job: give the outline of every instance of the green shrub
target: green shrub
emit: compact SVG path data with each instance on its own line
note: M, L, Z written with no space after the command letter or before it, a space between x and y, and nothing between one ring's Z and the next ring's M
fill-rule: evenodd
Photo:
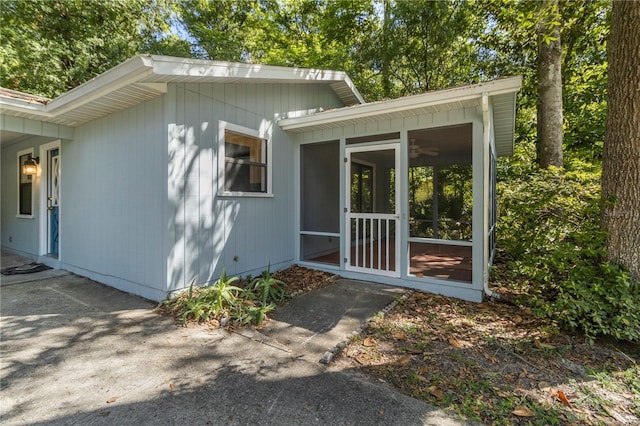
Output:
M168 298L159 305L159 309L182 319L184 324L190 321L205 322L227 318L233 323L246 324L260 324L267 318L267 314L275 308L277 303L281 303L284 299L285 294L283 282L274 278L268 267L259 277L251 281L244 289L232 284L239 282L239 277L228 277L224 268L220 277L212 286L195 286L196 279L191 281L189 288L172 298Z
M255 293L262 306L266 306L272 303L281 303L284 299L285 293L284 286L284 282L273 277L270 271L270 263L267 270L263 271L261 275L252 281L252 289Z
M606 261L605 235L599 228L600 178L599 167L574 161L567 170L553 168L542 170L533 168L518 176L512 173L498 184L499 211L497 251L493 277L499 286L508 287L523 295L519 301L533 307L537 313L551 318L567 328L584 332L590 338L606 335L628 340L640 340L640 285L631 281L623 269Z

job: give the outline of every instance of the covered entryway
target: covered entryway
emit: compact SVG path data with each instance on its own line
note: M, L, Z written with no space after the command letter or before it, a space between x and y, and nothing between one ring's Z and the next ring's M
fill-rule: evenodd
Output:
M61 246L62 237L61 226L63 210L62 202L63 194L61 177L63 141L74 139L74 129L60 124L54 124L32 119L4 115L0 124L0 144L2 151L1 180L2 204L0 225L2 230L0 234L3 249L54 268L60 268L62 259ZM2 88L0 94L4 101L21 101L20 95ZM35 165L35 173L29 172L23 167L27 161Z

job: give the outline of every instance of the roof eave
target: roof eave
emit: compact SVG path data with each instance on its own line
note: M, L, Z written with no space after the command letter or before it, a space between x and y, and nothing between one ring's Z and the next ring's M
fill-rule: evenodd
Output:
M336 87L331 87L346 105L365 102L345 72L340 71L320 70L202 60L151 55L138 55L122 63L87 82L52 100L45 105L41 105L7 97L0 96L0 105L2 109L13 113L47 121L62 120L66 112L70 112L130 85L139 84L149 80L149 76L166 76L168 81L175 76L187 76L207 78L255 78L276 82L315 82L341 85L342 96L337 93ZM159 96L164 90L156 90Z
M305 128L371 117L381 114L387 114L449 103L460 102L467 100L481 98L484 92L492 96L517 92L522 86L522 76L516 76L474 85L442 90L395 99L337 109L294 118L282 118L278 123L284 131L304 131Z

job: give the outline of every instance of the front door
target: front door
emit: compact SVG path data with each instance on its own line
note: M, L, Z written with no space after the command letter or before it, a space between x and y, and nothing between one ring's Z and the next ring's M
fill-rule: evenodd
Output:
M60 170L60 157L59 148L55 148L47 151L46 190L47 200L47 254L54 257L58 257L59 251L59 218Z
M345 266L346 270L396 277L400 276L399 271L399 220L400 216L399 211L399 143L346 148L346 176L347 180L346 195L346 229Z

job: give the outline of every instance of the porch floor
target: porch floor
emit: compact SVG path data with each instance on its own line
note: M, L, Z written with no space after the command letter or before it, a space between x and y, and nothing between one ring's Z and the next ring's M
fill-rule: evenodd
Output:
M410 264L409 273L418 277L429 277L466 282L472 282L472 247L425 243L419 243L411 242L410 247ZM336 251L328 254L310 259L307 261L340 265L340 252ZM396 267L395 262L395 243L390 242L389 270L394 271ZM377 245L374 241L374 266L378 264ZM386 250L381 250L382 265L386 267ZM370 267L371 263L368 258L365 266L360 258L359 266ZM352 247L351 259L355 259L355 247ZM369 254L370 245L366 243L365 251ZM363 253L362 243L359 248L359 252Z

